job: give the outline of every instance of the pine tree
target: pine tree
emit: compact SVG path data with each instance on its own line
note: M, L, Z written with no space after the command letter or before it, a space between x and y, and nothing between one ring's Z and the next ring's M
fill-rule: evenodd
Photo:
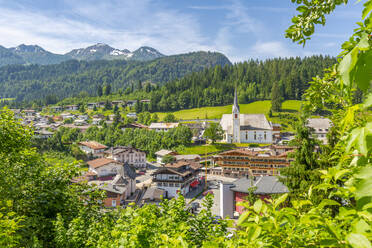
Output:
M99 85L97 87L97 94L100 98L101 97L103 93L102 87L103 86Z
M310 128L306 125L307 123L306 115L302 115L296 128L296 138L290 143L297 148L295 152L291 154L293 156L294 160L289 167L281 168L279 180L284 183L289 189L292 194L296 196L308 191L310 185L320 180L319 172L315 170L321 167L321 162L317 159L319 155L315 151L319 143L312 135Z
M279 112L281 110L282 106L282 99L283 101L281 94L280 88L278 83L276 81L273 85L271 93L272 99L271 104L272 102L272 107L271 107L273 111Z

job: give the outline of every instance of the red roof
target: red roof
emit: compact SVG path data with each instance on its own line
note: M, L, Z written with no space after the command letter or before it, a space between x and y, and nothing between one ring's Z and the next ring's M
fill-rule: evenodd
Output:
M119 163L112 159L104 158L97 158L99 159L92 160L87 162L87 164L91 167L95 168L99 168L99 167L112 163L120 164Z
M79 142L80 145L86 146L94 150L98 150L105 149L108 147L95 141L84 141L86 142L82 141L84 142Z

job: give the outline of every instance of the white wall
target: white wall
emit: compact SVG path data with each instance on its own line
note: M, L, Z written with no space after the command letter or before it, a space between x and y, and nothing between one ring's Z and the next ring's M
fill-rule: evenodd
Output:
M223 219L224 218L228 216L231 218L233 218L234 210L233 201L234 203L234 192L230 190L231 184L220 182L220 215Z
M273 142L272 137L272 131L267 131L259 130L255 131L253 130L245 131L245 130L240 132L241 136L240 139L241 143L271 143ZM256 139L254 139L254 134L256 131ZM248 138L247 140L246 133L248 133ZM265 131L266 133L266 140L265 137ZM261 139L258 138L262 137L261 138Z

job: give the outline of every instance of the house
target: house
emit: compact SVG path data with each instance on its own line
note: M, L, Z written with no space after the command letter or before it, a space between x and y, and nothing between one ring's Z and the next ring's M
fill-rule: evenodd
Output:
M134 129L138 128L143 129L148 129L148 126L138 123L129 123L127 124L123 126L122 126L121 130L123 130L123 131L128 128Z
M109 158L122 163L127 163L132 166L136 168L146 168L146 154L145 152L135 148L129 147L119 146L114 148L110 148L109 150L105 151L105 157Z
M320 140L324 143L328 142L326 137L329 130L331 128L332 124L331 120L327 118L309 118L307 121L307 126L311 129L313 134Z
M32 117L36 115L36 111L32 109L27 109L22 111L25 115L27 117Z
M134 107L137 102L137 100L128 100L126 103L127 106L130 107Z
M190 188L196 187L199 183L197 176L198 170L201 164L197 163L182 161L171 163L167 164L153 173L153 183L155 183L157 188L162 189L166 191L166 197L171 198L176 197L178 193L185 195L192 189Z
M103 155L104 150L108 149L106 148L108 147L95 141L84 141L78 143L80 149L87 154L92 154L94 158L95 157L98 157Z
M82 126L87 124L86 120L78 119L76 120L74 120L74 124L78 126Z
M173 151L163 149L158 151L154 154L157 156L157 163L161 164L165 164L162 161L164 156L171 155L169 156L178 155L178 153Z
M87 163L89 167L89 171L97 176L97 178L106 178L106 179L114 176L118 174L122 168L124 166L120 163L112 159L104 158L99 158L92 160L87 162Z
M104 108L106 103L102 101L97 103L97 108ZM110 105L112 104L110 103L109 103Z
M179 126L179 123L151 123L149 127L150 130L155 130L157 132L164 131L166 132L173 128L175 128Z
M196 154L188 154L186 155L176 155L174 156L177 162L178 161L182 161L180 160L185 161L196 162L200 161L201 157L200 155Z
M279 169L281 168L290 166L290 163L293 159L287 157L287 152L279 153L279 152L269 148L264 149L262 148L242 148L244 149L239 149L227 151L220 153L216 156L213 157L213 163L221 167L221 175L229 177L234 177L238 178L244 176L251 175L255 176L264 175L271 175L271 176L279 174Z
M127 164L123 164L120 168L117 173L112 180L108 180L104 181L101 180L97 181L91 181L90 184L94 184L98 186L99 189L106 191L106 197L103 204L107 207L114 207L122 205L123 201L125 200L135 192L136 188L136 172Z
M43 130L39 130L41 131L35 131L34 134L35 138L42 139L47 139L52 137L54 133L49 131Z
M288 188L283 184L274 176L260 176L258 177L242 177L231 183L220 183L220 216L224 218L227 216L233 217L237 214L239 215L243 213L244 207L238 205L238 203L246 200L250 192L251 192L263 200L270 198L275 195L285 194L289 192Z
M144 104L148 104L152 101L148 99L144 99L139 101Z
M103 119L101 118L93 118L92 121L92 125L99 125Z
M70 113L63 113L59 115L61 116L63 120L70 119L75 119L75 115L73 115Z
M87 106L88 109L94 109L94 107L98 108L98 103L88 103Z
M78 105L67 105L66 107L65 105L65 110L70 110L71 111L78 110Z
M79 114L78 119L87 121L89 118L89 116L87 115L80 115Z
M240 114L240 109L238 103L237 96L237 92L235 89L234 103L232 109L232 114L224 114L221 119L220 124L224 132L223 138L222 142L233 143L273 143L274 139L273 137L279 134L281 130L276 127L274 128L271 122L269 122L264 114Z
M137 119L137 114L135 113L129 113L126 115L128 118L132 118Z
M59 112L63 111L63 107L61 106L54 106L50 107L51 111L55 112Z
M161 201L166 196L166 192L165 190L154 187L148 187L141 200L141 204L154 204L158 205Z
M114 100L116 101L112 101L111 104L115 106L122 107L124 105L124 101L120 100Z

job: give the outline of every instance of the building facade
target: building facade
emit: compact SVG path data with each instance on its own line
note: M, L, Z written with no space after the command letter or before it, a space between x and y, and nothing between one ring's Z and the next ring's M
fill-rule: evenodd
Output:
M162 189L166 191L166 197L171 198L176 197L178 193L184 195L188 193L192 188L198 184L197 178L196 178L198 170L200 167L200 163L194 163L183 161L167 164L163 167L157 170L153 175L153 183L155 183L157 188Z
M287 158L287 151L279 154L274 150L270 149L258 149L260 148L252 149L246 148L244 149L240 149L223 152L213 158L213 162L217 165L221 167L220 173L224 176L233 177L237 178L242 176L251 175L253 176L266 175L274 176L279 174L279 169L284 167L288 167L292 159Z
M108 147L95 141L84 141L78 143L80 149L87 154L91 154L94 157L100 157L107 148Z
M136 168L146 168L146 154L145 152L135 148L119 146L119 147L112 148L106 151L105 154L106 157L122 163L127 163L132 166Z

